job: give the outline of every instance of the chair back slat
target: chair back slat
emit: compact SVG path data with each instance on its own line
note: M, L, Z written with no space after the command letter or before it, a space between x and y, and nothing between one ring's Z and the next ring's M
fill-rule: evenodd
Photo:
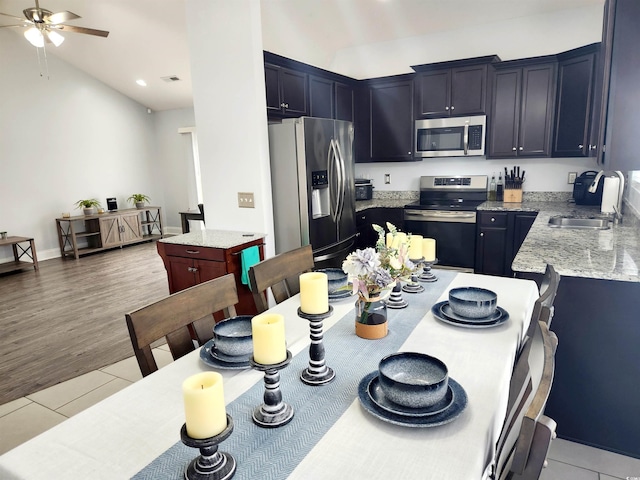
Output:
M143 376L147 375L158 369L152 354L150 344L164 337L166 339L174 360L195 349L194 340L201 345L211 338L214 323L213 314L223 310L227 316L235 316L235 306L238 302L234 274L227 275L197 285L169 296L125 315L125 317L133 348ZM192 338L191 330L197 336Z
M301 273L312 270L314 266L312 249L310 244L302 247L280 254L260 262L249 269L249 277L254 299L258 312L265 312L269 307L267 297L267 292L269 288L277 304L300 292L298 278Z

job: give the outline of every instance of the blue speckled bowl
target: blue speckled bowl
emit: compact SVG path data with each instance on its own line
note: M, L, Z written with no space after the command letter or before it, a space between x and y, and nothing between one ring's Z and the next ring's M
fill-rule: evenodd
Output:
M400 352L383 357L379 363L379 383L385 398L401 406L412 408L424 408L429 407L442 400L447 392L448 382L448 370L446 366L441 360L425 354L413 352Z
M493 314L497 307L497 294L490 290L477 287L461 287L451 289L449 293L449 305L453 312L461 317L470 318L483 318Z
M251 355L253 349L251 320L253 316L249 315L242 315L222 320L213 327L213 338L216 349L224 354L232 356L242 356Z
M334 293L343 287L347 286L347 275L342 269L338 268L327 268L323 269L318 269L314 271L327 274L328 280L328 293L330 294Z

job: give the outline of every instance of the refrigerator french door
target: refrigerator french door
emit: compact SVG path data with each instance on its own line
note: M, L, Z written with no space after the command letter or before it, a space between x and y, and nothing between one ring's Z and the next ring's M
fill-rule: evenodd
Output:
M353 150L354 131L351 122L309 117L301 117L269 125L269 142L276 253L282 253L308 244L312 246L316 268L339 267L348 254L354 249L356 232L355 223L355 182Z

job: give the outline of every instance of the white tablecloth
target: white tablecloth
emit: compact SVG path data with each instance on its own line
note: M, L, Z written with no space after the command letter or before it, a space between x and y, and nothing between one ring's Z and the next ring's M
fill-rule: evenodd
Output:
M294 479L418 479L480 479L490 463L506 407L509 380L517 346L523 337L538 291L533 281L459 273L446 289L456 286L481 286L498 292L498 304L510 313L510 321L501 327L478 330L458 328L439 322L428 311L400 350L424 352L442 359L448 365L450 376L463 386L468 396L468 405L464 413L452 423L440 427L415 429L388 424L367 414L357 399L299 465L289 478ZM186 377L208 369L195 352L178 360L0 457L0 479L100 478L111 479L130 478L175 443L184 420L181 384ZM298 297L293 298L271 309L285 315L288 348L294 355L309 347L308 324L297 317ZM228 404L264 377L261 373L251 370L223 370L225 399ZM326 331L353 308L353 300L334 303L334 314L323 322ZM446 290L440 300L448 298Z

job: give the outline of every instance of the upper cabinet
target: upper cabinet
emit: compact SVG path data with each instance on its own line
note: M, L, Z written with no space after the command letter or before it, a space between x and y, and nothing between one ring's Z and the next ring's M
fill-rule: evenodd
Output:
M268 113L295 117L308 115L308 78L307 74L274 65L265 64L265 81L267 108Z
M490 56L425 65L411 66L418 73L415 80L416 102L416 118L424 118L454 116L460 116L486 113L488 76L488 64L499 61L499 56Z
M532 157L551 157L552 132L555 100L557 64L554 56L510 61L495 64L492 79L492 106L489 118L489 158Z
M610 38L603 38L603 51L606 47L605 55L610 55L610 77L608 81L608 104L604 105L607 111L606 120L605 148L603 162L606 169L624 171L640 170L636 140L638 128L638 96L640 81L640 30L637 26L640 22L640 3L636 0L609 0L605 6L605 17L613 21L615 26L612 33L605 23L605 34L610 33Z
M597 140L592 135L597 138L594 115L593 108L596 68L599 43L565 52L558 56L558 84L554 133L553 157L566 157L595 156L597 149Z
M362 102L357 111L363 113L359 116L356 131L361 132L366 129L366 133L356 135L359 139L356 148L356 162L396 161L412 161L416 160L413 155L414 99L414 83L410 75L406 75L366 81L360 93Z
M315 117L327 118L350 121L354 121L354 91L352 86L346 84L321 77L310 75L309 78L310 92L309 107L310 116Z

